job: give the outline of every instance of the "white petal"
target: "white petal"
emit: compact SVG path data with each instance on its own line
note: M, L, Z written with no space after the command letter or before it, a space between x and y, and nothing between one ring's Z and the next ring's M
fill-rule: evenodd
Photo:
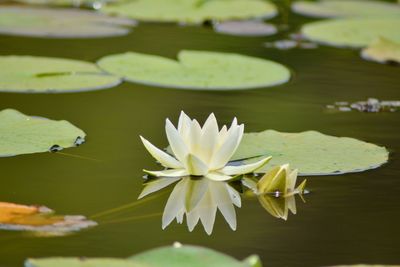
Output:
M199 179L190 179L189 182L188 189L186 193L185 202L185 206L186 212L191 212L198 204L204 196L206 192L208 189L208 180L206 179L201 178Z
M219 169L225 166L233 155L238 146L239 143L241 138L243 129L243 125L240 126L242 127L235 127L237 128L231 127L228 131L227 136L225 141L214 155L210 164L210 168L213 169Z
M173 218L177 218L179 219L181 213L184 208L184 203L182 200L185 194L185 188L187 184L188 179L182 179L181 181L177 183L170 195L168 199L167 203L164 209L162 220L162 229L164 229L175 219Z
M208 235L211 235L215 221L216 214L217 208L216 204L212 198L209 190L199 204L197 209L196 209L199 214L200 218L201 223L202 222L204 229Z
M264 166L272 157L268 157L253 163L244 165L236 166L226 166L220 171L224 174L229 175L237 175L242 174L251 173Z
M215 172L210 172L205 175L206 178L214 181L227 181L232 179L234 177L227 175L217 172L213 171Z
M146 184L144 188L138 198L139 199L143 198L143 197L148 195L152 193L160 190L181 179L182 178L159 178Z
M166 130L167 138L169 142L171 149L176 157L179 161L183 162L186 156L189 152L187 147L182 138L179 134L177 130L169 120L170 119L167 119L165 128Z
M202 134L201 127L197 120L192 120L190 126L190 132L188 145L190 145L190 147L189 149L191 154L193 154L197 155L201 148L201 136Z
M178 131L182 138L184 139L185 143L188 143L189 139L191 123L191 119L182 111L181 112L178 123Z
M180 162L171 156L153 145L147 140L141 136L140 137L145 147L148 151L158 162L165 167L170 168L181 168L184 166Z
M160 177L181 177L189 175L188 171L184 169L169 169L171 170L158 171L154 171L142 170L146 173L153 176Z
M186 217L188 228L190 232L193 231L193 230L197 224L200 218L200 216L197 210L198 209L194 209L194 210L186 214Z
M196 154L202 161L206 163L210 163L211 160L215 150L216 150L218 143L219 136L218 133L219 133L217 121L214 114L212 112L206 121L202 129L202 133L200 142L201 146Z
M224 143L227 136L227 131L228 133L227 127L225 124L221 129L219 133L219 137L218 142L219 146L223 144Z
M235 205L240 208L241 206L241 198L239 192L238 192L232 187L227 183L226 182L226 186L230 195L232 201L234 205Z
M235 210L229 193L226 187L224 182L213 182L213 184L210 184L210 189L213 200L216 202L218 208L227 222L231 228L232 230L236 230L237 225L236 216Z
M195 155L189 154L186 158L186 168L190 175L195 175L199 176L204 175L208 173L208 166L197 157Z

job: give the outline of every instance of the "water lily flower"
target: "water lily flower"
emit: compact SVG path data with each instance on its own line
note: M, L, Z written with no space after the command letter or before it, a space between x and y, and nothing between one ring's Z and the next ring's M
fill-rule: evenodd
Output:
M295 188L298 172L298 170L296 169L292 171L289 166L289 163L281 166L277 166L273 168L262 177L257 184L257 194L269 194L273 193L277 196L281 196L286 197L292 196L296 194L303 194L306 182L305 180L296 188Z
M242 174L251 173L265 165L272 157L268 157L254 163L237 166L226 166L238 147L242 138L244 130L244 124L238 125L236 117L233 121L229 129L224 125L220 130L214 114L210 114L202 128L196 119L192 120L183 112L181 112L177 129L168 118L165 127L168 140L173 156L156 147L144 138L140 136L144 145L151 155L162 165L168 169L161 171L151 171L143 170L148 174L159 177L203 176L209 179L217 181L227 181L234 177Z

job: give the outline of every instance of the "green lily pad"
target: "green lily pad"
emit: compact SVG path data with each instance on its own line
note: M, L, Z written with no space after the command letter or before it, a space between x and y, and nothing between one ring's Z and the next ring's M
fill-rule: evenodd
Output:
M248 19L258 17L268 18L273 17L277 14L277 8L273 4L266 1L258 0L215 0L211 1L207 0L137 0L118 4L106 6L99 11L109 14L116 14L143 21L175 22L195 24L210 20L215 20L220 21L238 19Z
M101 258L86 259L78 258L56 258L28 259L25 263L25 267L162 267L166 266L181 267L185 267L189 266L194 267L262 267L259 257L255 255L250 256L241 262L229 256L210 249L196 246L178 245L171 247L163 247L147 251L133 256L127 259Z
M226 90L247 89L272 86L284 83L288 81L290 77L290 71L282 65L272 61L237 54L200 51L188 51L184 50L179 52L177 61L159 56L129 52L121 54L112 55L104 57L98 61L98 65L103 69L108 72L122 77L128 81L163 87L200 90Z
M97 9L101 8L103 5L120 1L121 0L13 0L15 1L31 5L38 5L59 6L63 6L84 7L88 7L92 8Z
M400 42L394 42L384 38L379 38L372 42L367 48L363 49L360 56L366 60L375 61L380 63L395 62L400 63Z
M132 28L127 26L135 26L136 22L130 19L111 17L94 12L76 9L35 7L13 6L2 6L0 10L0 34L17 35L34 37L53 38L100 38L104 37L125 35L129 33Z
M400 8L397 4L391 3L386 3L381 1L363 0L321 0L316 2L304 1L297 1L292 4L292 10L297 13L308 16L315 17L327 18L336 17L344 17L379 16L383 17L392 16L400 16Z
M272 24L266 23L262 21L253 21L229 21L217 23L214 26L214 30L219 33L230 35L239 36L247 36L251 37L262 36L269 36L277 33L277 28Z
M298 169L300 175L330 175L347 173L364 171L370 169L376 168L387 162L389 153L386 148L352 138L344 137L336 137L327 135L314 131L309 131L298 133L284 133L272 130L268 130L258 133L246 133L243 138L232 160L248 159L246 163L257 160L248 158L260 156L272 156L272 160L258 172L265 172L272 167L288 163L294 169Z
M249 261L243 262L238 261L232 257L207 248L197 246L183 245L185 246L163 247L154 249L132 256L130 259L137 263L143 264L144 266L155 267L169 266L180 267L185 267L189 266L194 267L247 267L256 266L256 261L251 265Z
M105 73L98 69L96 65L88 62L77 60L57 58L40 57L30 56L17 56L11 55L9 56L0 56L0 91L5 92L30 93L58 93L97 90L115 86L121 82L119 78Z
M339 47L363 47L368 45L377 38L382 37L396 42L400 42L400 18L385 17L383 18L362 18L336 19L313 22L306 24L302 27L302 33L306 38L316 42Z
M91 259L75 258L63 258L54 258L32 259L28 259L25 263L25 267L152 267L143 265L127 260L123 259L107 258L95 258Z
M43 118L27 116L15 110L9 109L0 111L0 157L11 156L42 152L47 152L53 149L58 150L78 145L82 143L86 135L83 131L66 121L56 121Z

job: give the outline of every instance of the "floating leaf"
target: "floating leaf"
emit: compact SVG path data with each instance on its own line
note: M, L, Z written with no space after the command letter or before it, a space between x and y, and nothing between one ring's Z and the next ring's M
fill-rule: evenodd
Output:
M258 172L267 172L272 166L276 166L288 163L294 168L298 169L301 175L330 175L364 171L370 169L376 168L387 162L388 158L388 152L385 147L382 147L355 139L346 137L336 137L327 135L314 131L310 131L298 133L283 133L272 130L268 130L258 133L246 133L233 159L237 160L242 159L246 159L258 156L272 156L271 162L264 167ZM244 161L247 163L257 159Z
M215 20L220 21L236 19L246 19L258 17L268 18L273 17L277 14L277 10L274 4L265 1L257 0L215 0L211 1L205 0L152 0L137 0L118 4L106 6L99 11L111 14L116 14L143 21L151 21L168 22L199 23L210 20Z
M59 6L63 6L84 7L88 7L92 8L97 9L101 8L104 4L115 3L113 2L117 2L120 0L13 0L15 1L28 4L31 5L40 5Z
M9 6L2 6L0 10L0 34L18 35L35 37L56 38L96 38L125 35L130 32L130 26L135 26L136 22L129 19L110 17L93 12L76 9L69 9L33 7Z
M324 18L335 17L374 16L386 17L389 16L400 16L400 7L396 4L381 2L383 1L361 0L320 0L315 2L307 1L297 1L292 4L292 10L297 13L308 16L315 17L320 17Z
M254 255L247 258L242 262L239 261L234 258L222 253L203 247L177 244L172 247L162 247L143 252L126 259L104 258L56 258L28 259L25 263L25 267L164 267L168 266L179 267L185 267L189 266L194 267L262 267L261 262L258 256Z
M131 257L134 262L142 264L146 266L153 267L171 266L176 267L188 267L186 266L197 267L251 267L262 266L256 261L250 262L247 260L244 262L240 262L229 256L210 249L196 246L182 245L184 246L166 247L158 248L141 253Z
M313 41L329 45L340 47L363 47L368 45L377 38L380 37L386 38L396 42L400 42L400 18L385 17L383 18L360 18L336 19L313 22L306 24L302 27L302 33L307 38Z
M83 131L66 121L57 121L41 118L27 116L15 110L9 109L0 111L0 157L32 153L45 152L49 151L53 149L58 150L65 148L76 146L83 141L86 135Z
M41 232L51 234L64 234L97 225L95 222L87 220L84 216L66 216L54 215L53 211L43 206L30 206L4 202L0 202L0 229L7 230L30 231Z
M227 21L225 22L216 23L214 26L215 31L219 33L238 36L267 36L272 35L277 33L277 29L274 25L270 24L260 21Z
M178 61L158 56L130 52L107 56L98 61L98 65L106 71L122 77L129 81L134 82L158 86L186 89L209 90L227 90L246 89L270 86L281 84L287 82L290 77L290 73L288 69L282 65L268 60L236 54L200 51L184 51L178 53Z
M61 258L53 257L55 258L30 259L25 262L25 267L153 267L151 266L147 266L133 262L134 261L124 259L106 258Z
M378 38L371 43L368 47L362 50L361 55L364 59L381 63L395 62L400 63L400 42L394 42L385 38Z
M83 61L69 59L26 56L0 56L0 91L5 92L34 93L58 93L94 90L102 89L112 87L120 83L120 78L105 73L98 69L96 65Z

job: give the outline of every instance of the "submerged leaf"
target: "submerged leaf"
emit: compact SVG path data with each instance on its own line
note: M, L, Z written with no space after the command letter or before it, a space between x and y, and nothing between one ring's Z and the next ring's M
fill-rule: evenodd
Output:
M369 46L362 50L361 55L362 58L367 60L374 61L381 63L395 62L400 63L400 42L394 42L385 38L378 38L372 42Z
M258 156L272 156L272 161L259 171L261 173L266 172L273 166L277 166L289 162L292 167L299 170L300 175L330 175L364 171L370 169L376 168L387 162L389 153L386 148L352 138L344 137L336 137L327 135L314 131L310 131L298 133L284 133L271 130L267 130L259 133L246 133L243 138L241 143L233 158L235 160L252 158ZM246 160L246 163L259 159L255 158L256 159Z
M376 16L384 17L391 16L400 16L400 8L398 5L391 3L386 3L381 1L365 0L320 0L315 2L307 1L297 1L292 4L292 10L297 13L308 16L315 17L319 17L326 18L335 17Z
M272 86L284 83L288 81L290 77L290 73L288 69L282 65L268 60L236 54L200 51L188 51L184 50L178 53L178 61L159 56L149 55L131 52L107 56L98 61L98 65L106 71L122 77L128 81L157 86L186 89L209 90L224 90L247 89L262 87Z
M214 28L216 32L224 34L239 36L267 36L272 35L277 33L277 29L274 25L270 24L260 21L227 21L223 22L214 24Z
M110 36L116 36L125 35L130 32L129 26L135 26L136 22L132 20L121 18L110 17L93 12L76 9L68 9L37 7L15 6L2 6L0 10L0 34L18 35L35 37L56 38L98 38Z
M64 148L72 147L78 145L76 141L79 140L84 140L86 135L83 131L66 121L57 121L41 118L27 116L15 110L7 109L0 111L0 157L11 156L17 155L50 151L52 148L57 147L57 150Z
M121 82L119 78L105 73L98 69L96 65L88 62L77 60L58 58L54 58L30 56L17 56L11 55L9 56L0 56L0 91L5 92L32 93L60 93L97 90L115 86Z
M148 0L138 0L112 5L107 5L99 11L109 14L115 14L124 16L139 20L146 21L175 22L195 24L210 20L215 20L220 21L236 19L246 19L258 17L268 18L273 17L277 14L277 8L273 4L266 1L258 0L215 0L211 1L201 0Z
M388 17L386 16L381 18L359 18L337 19L313 22L305 24L302 28L302 33L306 38L319 43L340 47L363 47L368 45L377 38L380 37L386 38L396 42L400 42L400 17Z
M66 216L54 215L52 210L42 206L30 206L4 202L0 202L0 229L6 230L27 231L31 231L47 233L57 235L64 234L97 225L94 221L89 221L83 216Z

